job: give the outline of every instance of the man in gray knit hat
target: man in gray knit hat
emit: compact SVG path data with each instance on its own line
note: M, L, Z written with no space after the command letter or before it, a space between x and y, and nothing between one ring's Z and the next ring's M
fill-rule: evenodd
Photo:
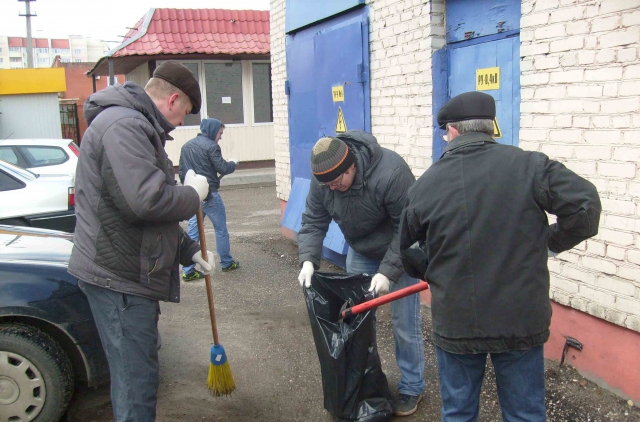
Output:
M300 262L302 267L299 277L300 284L309 288L314 271L319 268L323 242L332 218L338 224L349 246L346 263L348 272L374 274L370 289L380 295L417 283L417 279L409 277L404 271L399 251L398 232L400 219L409 188L414 184L415 178L406 162L396 153L380 146L371 134L361 131L348 131L337 136L321 138L313 148L311 156L311 167L313 175L298 238ZM425 383L423 375L425 366L421 324L419 295L412 295L392 303L396 360L402 374L398 388L400 397L396 405L396 415L402 416L414 413L423 394Z

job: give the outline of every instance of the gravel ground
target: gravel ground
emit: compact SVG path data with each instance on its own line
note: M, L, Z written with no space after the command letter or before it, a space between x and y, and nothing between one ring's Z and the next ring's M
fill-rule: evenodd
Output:
M296 244L280 236L280 209L273 185L224 188L221 193L226 205L233 257L240 260L242 269L229 273L215 272L213 285L220 340L225 347L237 386L236 392L230 397L212 398L205 385L212 339L203 280L182 284L182 304L163 304L159 326L164 344L160 352L161 373L157 421L315 421L328 422L334 420L323 408L320 370L304 301L297 279L298 267ZM552 422L577 421L640 421L640 410L582 377L570 366L559 367L558 362L547 362L547 419ZM423 307L427 389L417 414L393 421L435 421L440 419L440 398L434 349L429 339L431 325L429 308ZM108 385L95 390L79 390L63 421L104 422L113 420L109 399ZM392 390L396 394L399 371L395 363L389 304L378 309L378 342L380 355ZM502 421L492 368L489 362L481 399L480 422ZM205 231L209 249L214 251L215 237L211 223L207 219ZM322 269L326 271L341 271L325 262Z

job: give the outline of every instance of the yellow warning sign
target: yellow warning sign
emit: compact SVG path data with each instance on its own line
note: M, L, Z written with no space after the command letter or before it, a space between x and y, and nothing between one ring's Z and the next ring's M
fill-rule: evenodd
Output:
M502 138L502 134L497 119L497 117L495 117L494 120L494 131L493 138Z
M335 131L337 133L342 133L347 131L347 128L345 119L341 107L339 107L337 121Z
M487 90L496 90L500 89L500 67L494 67L492 68L485 68L476 70L476 90L480 91Z
M344 102L345 97L344 94L344 88L341 84L340 86L336 86L332 87L332 92L333 102Z

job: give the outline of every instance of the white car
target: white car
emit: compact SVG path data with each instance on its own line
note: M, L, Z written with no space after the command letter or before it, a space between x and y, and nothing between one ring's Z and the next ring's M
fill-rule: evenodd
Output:
M0 224L27 226L73 232L75 228L75 175L65 174L52 175L48 174L36 174L30 171L0 160L0 211Z
M37 174L70 174L75 176L79 153L79 147L72 141L68 139L7 139L5 140L0 140L0 159L29 170Z

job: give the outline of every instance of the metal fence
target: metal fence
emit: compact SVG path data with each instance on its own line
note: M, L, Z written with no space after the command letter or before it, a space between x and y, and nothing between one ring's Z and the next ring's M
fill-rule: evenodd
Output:
M80 134L78 112L76 103L60 103L60 116L63 139L72 139L78 146L80 143Z

